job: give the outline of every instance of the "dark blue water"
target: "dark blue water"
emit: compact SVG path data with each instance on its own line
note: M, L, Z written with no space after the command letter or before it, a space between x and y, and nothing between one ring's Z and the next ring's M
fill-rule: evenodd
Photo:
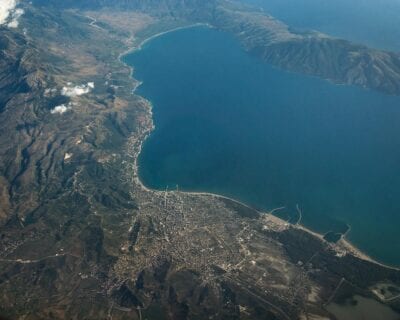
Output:
M264 8L267 12L289 24L291 26L303 29L313 29L321 31L331 35L339 37L374 47L397 51L400 51L400 0L300 0L241 0L245 2Z
M169 33L146 44L142 50L126 57L126 61L135 68L134 77L145 82L137 91L153 103L156 129L145 143L140 158L140 175L146 185L155 189L173 188L178 184L180 189L215 192L234 197L264 210L282 206L288 207L282 214L293 220L297 218L295 207L297 203L303 210L303 223L318 231L345 232L347 223L353 227L349 239L371 255L387 263L400 264L400 241L398 235L400 224L400 99L354 87L334 85L324 80L278 70L245 53L235 39L227 34L203 27L199 27Z

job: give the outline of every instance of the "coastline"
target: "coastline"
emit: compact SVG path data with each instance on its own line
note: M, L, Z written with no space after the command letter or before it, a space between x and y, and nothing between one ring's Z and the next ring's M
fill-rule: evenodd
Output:
M177 27L175 28L169 29L165 31L160 32L142 40L138 46L138 50L139 50L143 47L142 46L154 39L163 35L180 30L188 29L196 27L204 26L208 27L212 27L210 24L206 23L199 23L201 22L197 23L191 24L184 26Z
M214 27L207 23L193 23L195 24L190 24L170 29L154 34L149 37L142 40L139 44L135 44L135 37L133 36L129 37L126 41L127 45L127 49L121 52L118 56L118 61L128 67L130 71L129 76L134 82L133 86L132 93L135 93L138 87L144 83L134 78L133 74L134 72L134 68L122 60L126 56L142 49L143 45L144 45L154 39L161 36L175 31L187 29L196 27L205 26L210 28ZM139 96L144 99L150 109L151 115L152 119L152 106L151 102L144 97Z
M135 183L142 191L157 194L172 194L179 192L189 195L196 196L203 196L228 200L257 212L261 215L267 215L278 224L284 226L290 225L290 227L299 229L310 234L319 239L326 244L330 244L333 248L345 250L346 254L350 253L352 255L362 260L370 262L389 269L400 271L400 267L393 266L385 264L371 257L367 254L359 249L346 238L351 228L345 233L337 243L331 244L324 239L324 235L308 228L300 223L293 224L285 221L272 213L283 208L277 208L267 212L262 212L236 199L214 193L206 192L180 191L171 190L169 191L165 191L147 188L140 178L138 160L140 154L144 143L148 137L155 128L153 121L152 103L144 97L140 96L146 103L149 109L149 115L151 126L143 128L143 130L138 138L139 142L138 146L134 154L133 173L133 179ZM143 40L137 45L134 44L119 55L119 61L129 67L131 79L135 82L132 92L134 94L136 90L142 83L133 77L134 68L123 61L123 57L138 50L141 50L145 44L156 38L175 31L202 26L213 27L206 23L196 23L185 26L178 27L166 30L153 35ZM128 41L135 41L131 37Z
M120 60L125 56L138 50L141 50L144 45L154 39L161 36L175 31L187 29L196 27L205 26L210 28L213 26L207 23L202 23L198 22L200 23L195 23L169 29L159 32L148 37L144 39L138 44L134 44L134 42L130 47L128 44L128 49L119 54L119 60L129 67L133 68L122 61ZM127 40L127 42L130 42L135 41L135 37L132 37Z

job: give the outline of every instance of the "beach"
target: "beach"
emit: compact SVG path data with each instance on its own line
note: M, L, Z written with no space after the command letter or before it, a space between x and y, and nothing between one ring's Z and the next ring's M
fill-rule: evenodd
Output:
M169 194L177 191L170 190L172 191L154 190L146 186L141 180L139 172L139 167L137 161L140 153L141 153L143 144L147 137L152 133L155 128L153 123L151 120L152 125L145 129L141 139L140 145L136 153L134 160L134 177L135 182L144 192L153 192L159 194L167 193ZM360 250L344 237L333 246L338 248L354 255L361 259L375 263L387 267L394 268L384 264L372 258ZM141 49L143 45L156 38L171 32L194 27L202 25L203 24L197 24L176 28L155 34L144 40L138 45L128 51L131 52ZM224 199L228 199L253 210L256 210L244 203L234 199L213 193L203 192L188 192L186 193L195 196L203 196ZM328 244L324 239L324 235L316 232L300 224L291 224L290 227L297 228L309 233ZM270 214L273 218L275 222L281 224L283 227L289 223L273 215L274 209L272 212L268 213L258 212L261 214ZM153 119L152 108L152 104L148 101L147 101L149 108L149 118Z

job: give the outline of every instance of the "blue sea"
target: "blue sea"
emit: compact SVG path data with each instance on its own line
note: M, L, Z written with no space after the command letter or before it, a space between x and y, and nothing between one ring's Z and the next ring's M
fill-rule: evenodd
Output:
M145 185L155 189L176 188L193 191L209 191L233 197L262 210L268 210L283 206L287 208L279 213L282 218L295 222L298 217L296 205L303 211L303 224L319 232L345 232L351 226L348 239L371 256L385 263L400 265L400 98L386 95L356 87L336 85L324 80L299 74L289 73L275 68L246 53L234 37L226 33L205 27L195 27L169 33L147 42L142 49L124 58L134 69L134 77L144 82L136 91L153 103L155 130L146 141L139 159L141 178Z

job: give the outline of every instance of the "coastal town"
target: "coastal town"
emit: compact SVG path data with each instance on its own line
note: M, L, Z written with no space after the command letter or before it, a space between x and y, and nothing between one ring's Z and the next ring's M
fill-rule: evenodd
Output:
M400 311L400 270L377 263L356 249L343 237L335 243L326 241L322 235L303 227L301 203L296 207L294 223L275 216L286 208L275 208L262 212L236 200L212 193L186 192L177 185L161 191L148 188L140 181L138 157L144 142L154 128L151 104L134 91L141 82L132 78L132 69L123 62L123 54L138 47L148 38L186 25L191 26L203 18L202 12L185 7L187 2L170 0L180 7L183 18L169 17L164 7L145 7L152 14L126 11L58 9L55 1L54 6L25 4L21 23L32 28L18 32L1 27L0 40L7 68L1 71L0 85L10 91L0 95L5 107L0 114L2 122L2 161L0 223L0 315L12 319L132 319L136 320L153 319L335 319L335 314L347 308L363 313L373 304L380 312L397 316ZM251 11L241 12L228 2L217 8L228 26L255 26L241 23L251 18ZM286 38L289 32L281 25L256 13L257 28L278 27ZM200 1L195 4L201 7L209 1Z

